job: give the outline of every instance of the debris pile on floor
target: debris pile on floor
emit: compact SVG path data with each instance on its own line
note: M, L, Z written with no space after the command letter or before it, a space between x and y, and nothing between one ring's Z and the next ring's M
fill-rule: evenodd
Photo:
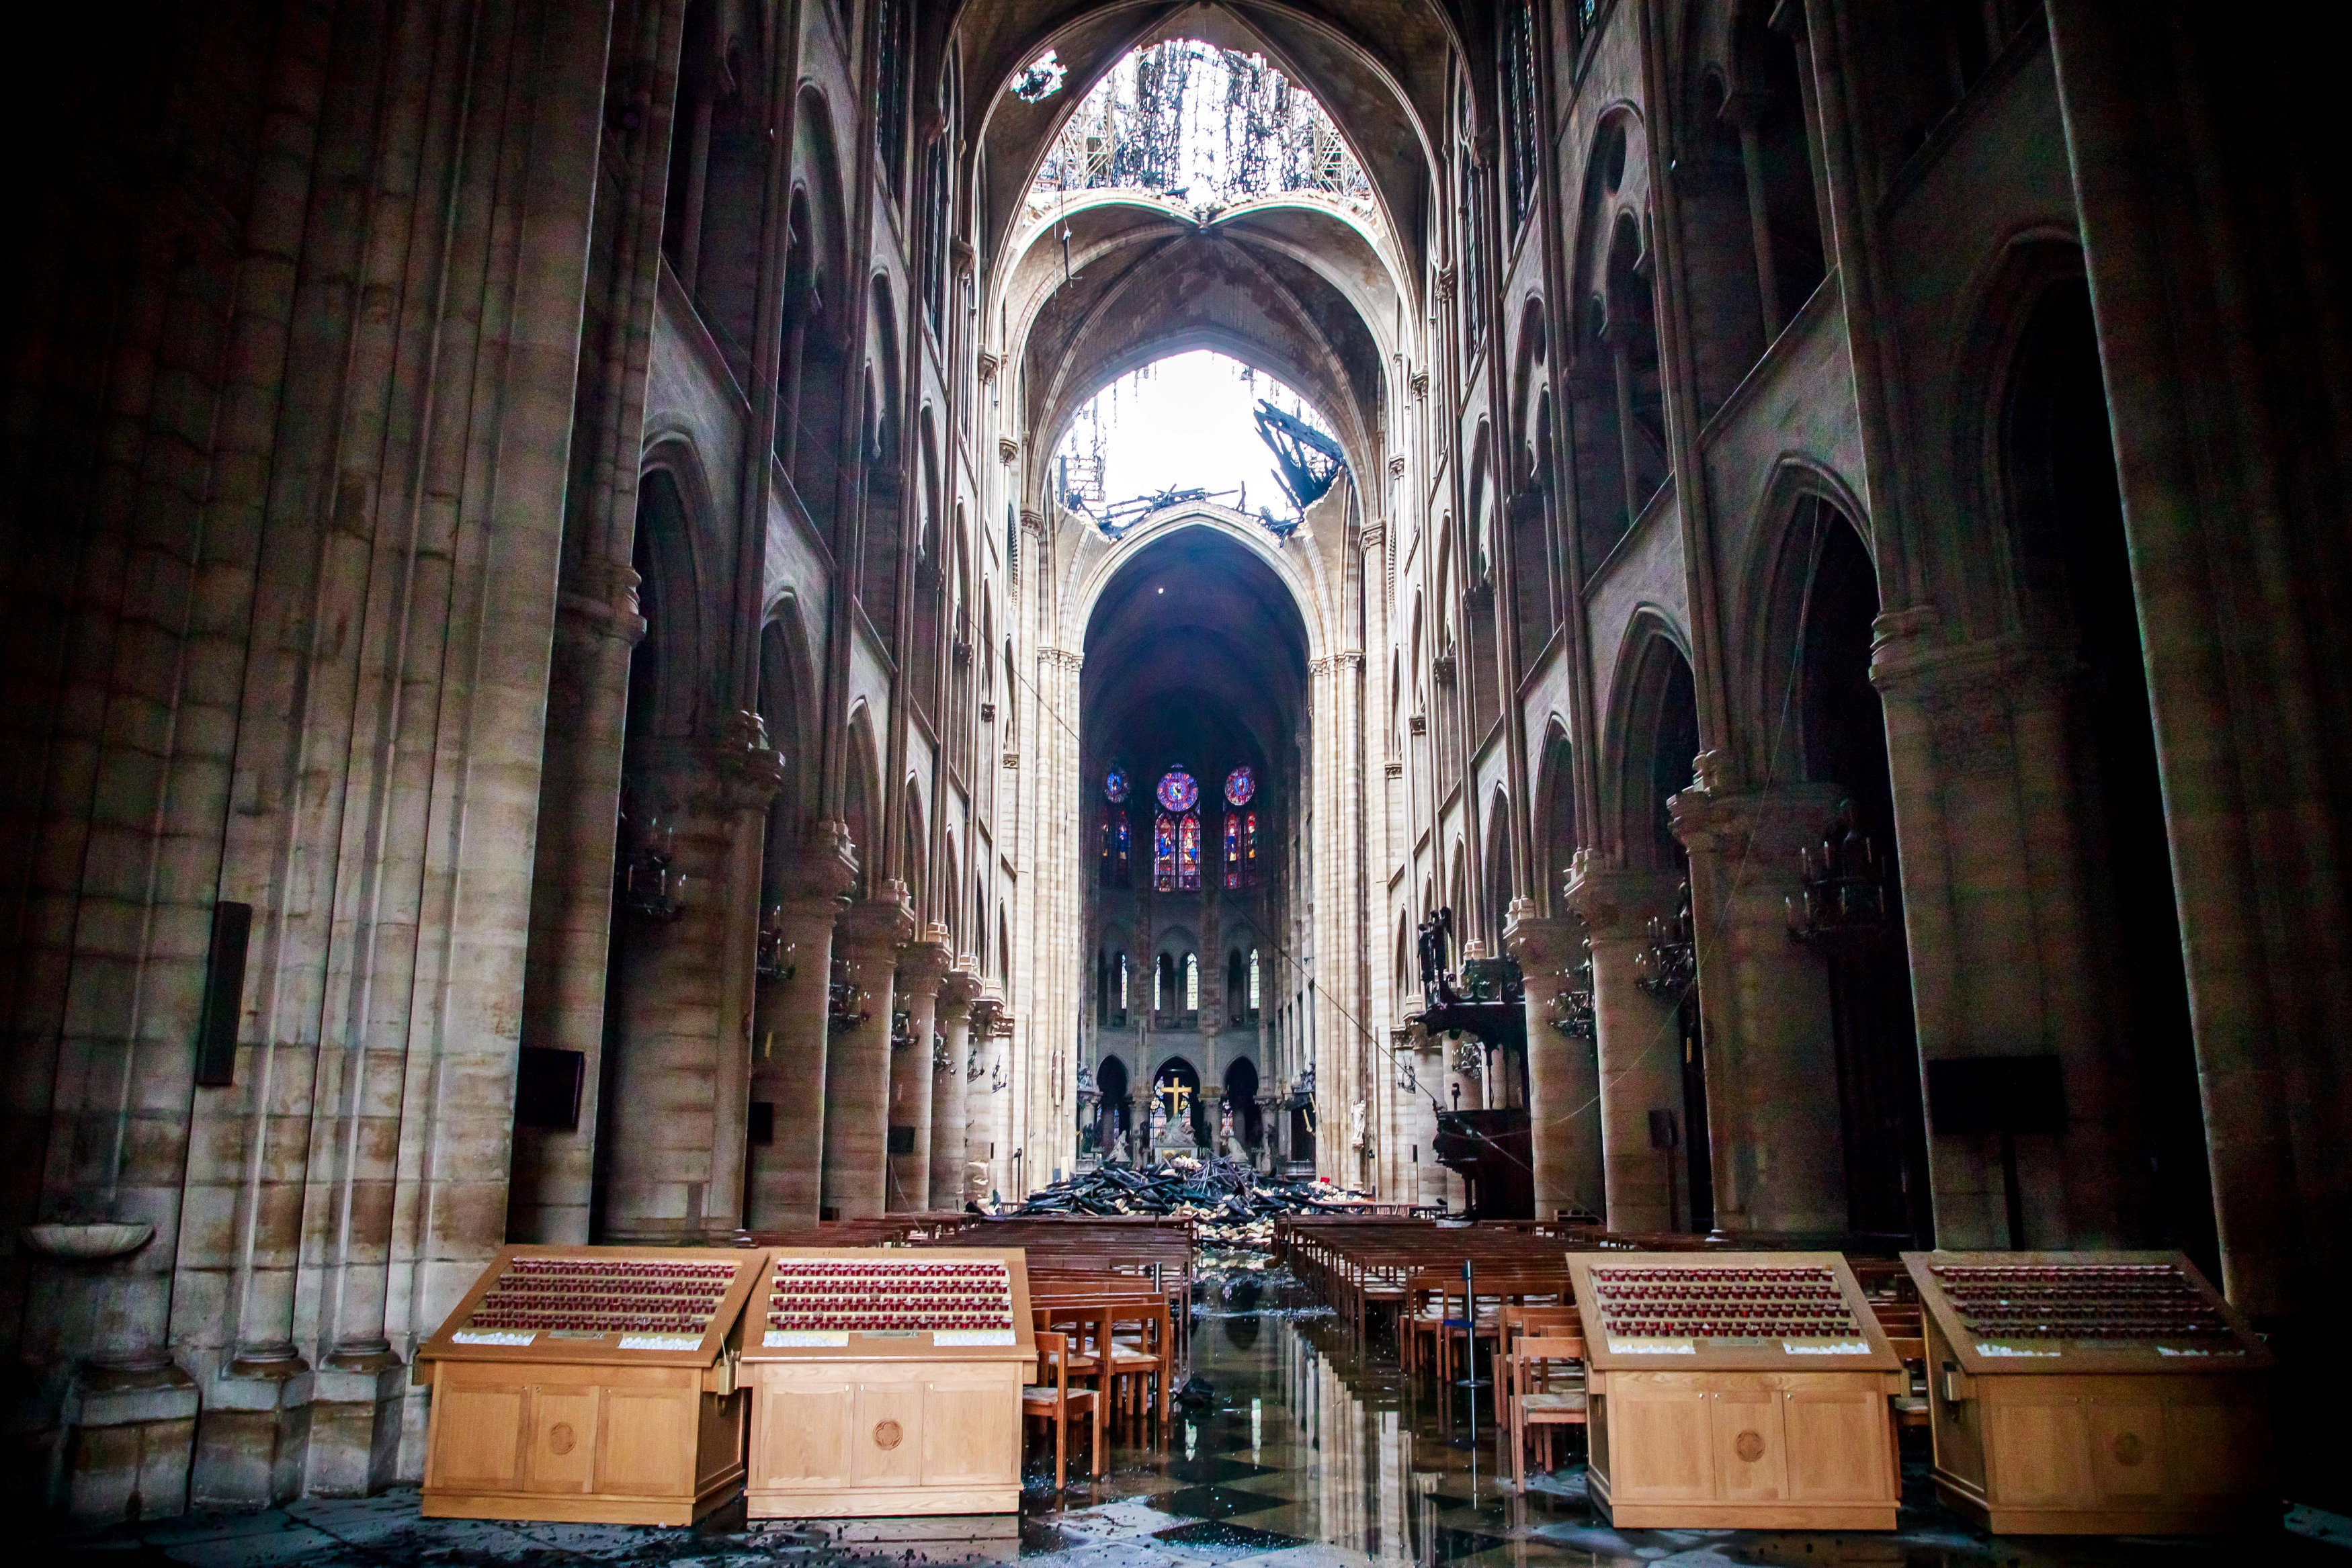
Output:
M1321 1179L1282 1178L1260 1172L1242 1162L1213 1155L1204 1159L1179 1155L1147 1168L1108 1164L1039 1190L1013 1213L1023 1215L1149 1215L1192 1218L1199 1242L1210 1246L1264 1247L1271 1245L1274 1219L1285 1215L1340 1211L1364 1200L1361 1196Z

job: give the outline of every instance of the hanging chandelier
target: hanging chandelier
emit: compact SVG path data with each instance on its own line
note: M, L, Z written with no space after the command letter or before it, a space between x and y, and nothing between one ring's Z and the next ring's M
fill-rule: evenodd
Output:
M1886 936L1887 921L1884 874L1870 838L1860 831L1857 808L1852 800L1843 802L1817 853L1810 848L1801 850L1801 894L1784 901L1790 938L1832 959L1856 956L1877 946Z
M1687 880L1678 887L1676 913L1672 917L1654 916L1648 922L1646 945L1635 954L1636 984L1645 994L1661 1000L1677 999L1696 979L1696 956L1692 935L1691 891Z

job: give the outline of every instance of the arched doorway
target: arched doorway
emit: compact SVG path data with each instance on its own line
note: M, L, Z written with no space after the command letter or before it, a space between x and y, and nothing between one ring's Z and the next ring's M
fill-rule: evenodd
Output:
M1677 911L1688 940L1688 853L1675 832L1667 802L1691 784L1699 739L1695 683L1687 657L1662 627L1647 635L1631 668L1632 687L1626 701L1627 745L1619 784L1618 850L1629 865L1658 873L1660 883L1681 883L1685 890ZM1693 981L1675 995L1658 998L1673 1009L1664 1027L1676 1059L1672 1064L1648 1065L1619 1075L1623 1082L1641 1078L1649 1096L1645 1109L1674 1119L1651 1116L1645 1134L1670 1172L1664 1204L1670 1228L1709 1229L1714 1224L1714 1188L1705 1043L1698 983ZM1630 1121L1615 1129L1621 1142L1632 1134ZM1602 1072L1612 1072L1612 1051L1603 1055ZM1672 1142L1660 1145L1670 1127Z
M1822 830L1839 847L1816 852L1815 860L1874 880L1884 912L1875 925L1817 936L1812 944L1827 967L1841 1113L1849 1225L1855 1233L1909 1237L1912 1246L1932 1247L1934 1231L1924 1115L1884 712L1869 675L1874 621L1881 609L1875 570L1856 526L1829 502L1809 496L1799 502L1784 546L1788 587L1801 595L1792 667L1773 678L1791 681L1802 777L1836 785L1848 799L1843 820Z
M1254 1154L1261 1145L1263 1135L1262 1113L1257 1102L1259 1077L1255 1064L1248 1058L1239 1058L1229 1064L1224 1074L1224 1104L1231 1113L1235 1134L1244 1146Z
M1098 1095L1093 1132L1096 1150L1107 1155L1122 1148L1133 1115L1129 1072L1123 1061L1116 1056L1103 1057L1097 1070L1096 1080Z
M1202 1098L1200 1074L1191 1062L1181 1057L1171 1057L1160 1064L1153 1078L1153 1096L1156 1106L1171 1111L1168 1130L1162 1136L1168 1141L1179 1141L1189 1123L1191 1139L1196 1146L1209 1144L1209 1124L1207 1111ZM1180 1103L1184 1113L1181 1119L1174 1113Z

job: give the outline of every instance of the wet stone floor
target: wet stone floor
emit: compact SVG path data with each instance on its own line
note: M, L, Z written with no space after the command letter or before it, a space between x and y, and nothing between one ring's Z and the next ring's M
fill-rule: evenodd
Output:
M1517 1491L1483 1400L1474 1427L1465 1394L1444 1400L1427 1382L1409 1387L1383 1346L1360 1357L1329 1318L1276 1307L1277 1293L1246 1280L1213 1290L1193 1323L1193 1371L1214 1393L1176 1415L1162 1436L1145 1427L1113 1438L1107 1477L1086 1483L1082 1442L1074 1444L1070 1490L1053 1495L1051 1442L1029 1441L1023 1511L1013 1518L746 1523L739 1503L694 1530L423 1521L410 1488L362 1500L306 1502L257 1515L202 1515L47 1539L7 1559L85 1564L330 1568L417 1563L463 1568L549 1568L556 1564L802 1564L808 1568L943 1568L999 1562L1026 1568L1552 1568L1556 1565L1868 1565L1872 1568L2098 1568L2112 1564L2352 1564L2352 1520L2298 1508L2269 1537L2204 1541L1991 1539L1935 1502L1924 1446L1906 1451L1906 1504L1895 1533L1613 1530L1587 1504L1580 1458Z

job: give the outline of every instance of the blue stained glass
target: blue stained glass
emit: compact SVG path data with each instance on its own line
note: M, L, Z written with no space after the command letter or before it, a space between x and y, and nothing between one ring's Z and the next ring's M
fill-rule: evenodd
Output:
M1167 892L1176 890L1176 819L1163 813L1156 818L1153 844L1154 868L1154 884L1157 891Z
M1104 789L1106 799L1113 803L1123 802L1128 797L1129 789L1128 778L1122 768L1114 765L1106 775Z
M1255 795L1255 781L1252 770L1246 765L1234 768L1229 775L1224 787L1224 798L1234 807L1246 806Z
M1181 814L1192 810L1199 800L1199 787L1194 778L1181 768L1176 768L1165 774L1158 785L1157 799L1162 809L1171 813Z

